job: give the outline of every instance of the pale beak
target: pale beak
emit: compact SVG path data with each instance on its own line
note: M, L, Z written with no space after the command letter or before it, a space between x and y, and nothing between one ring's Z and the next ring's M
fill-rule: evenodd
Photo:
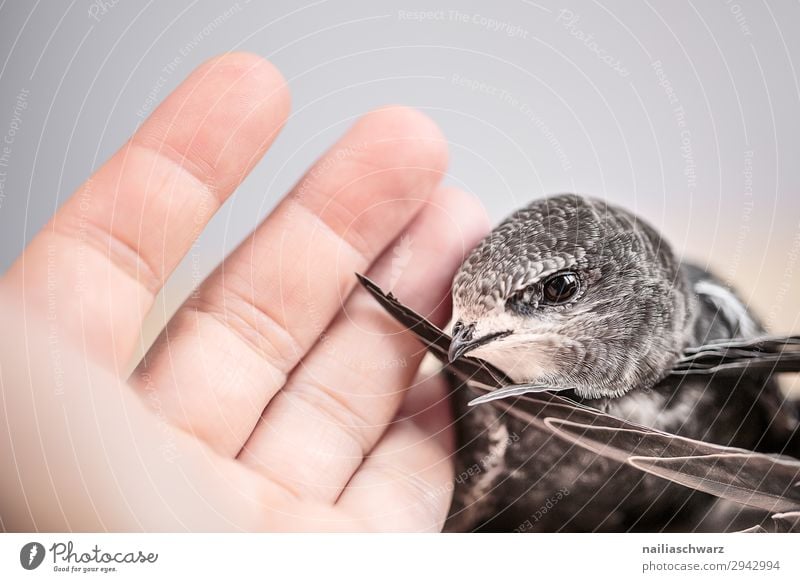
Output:
M487 334L476 338L474 335L476 324L472 323L466 325L459 321L453 328L453 337L449 348L448 355L449 362L454 362L468 352L487 344L497 339L511 335L512 331L503 331Z

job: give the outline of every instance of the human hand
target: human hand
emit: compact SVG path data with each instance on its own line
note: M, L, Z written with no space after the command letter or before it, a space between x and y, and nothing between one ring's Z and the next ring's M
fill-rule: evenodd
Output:
M433 376L420 383L417 369L425 350L355 286L354 272L366 272L441 325L449 316L449 279L464 255L487 231L486 217L472 196L438 185L446 166L446 143L434 124L420 113L396 106L363 116L308 173L265 220L185 302L130 377L128 363L141 339L141 324L162 285L210 219L269 147L290 113L285 79L269 64L256 56L236 53L216 58L200 67L151 115L134 136L68 200L1 280L3 333L0 366L4 413L0 419L2 524L8 530L440 530L449 505L452 478L450 421L443 383Z

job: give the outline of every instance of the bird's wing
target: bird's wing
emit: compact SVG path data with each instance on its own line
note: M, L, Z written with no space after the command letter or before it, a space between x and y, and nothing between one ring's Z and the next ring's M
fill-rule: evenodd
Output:
M797 533L800 532L800 511L792 511L773 515L772 518L775 524L775 529L780 532L793 532Z
M763 454L743 449L722 446L650 430L593 426L579 422L550 418L544 421L558 435L577 445L610 459L629 464L641 470L694 489L742 504L773 512L800 511L800 461L788 456Z
M743 505L753 507L772 513L774 531L800 532L800 460L788 456L763 454L743 449L722 446L652 430L645 427L635 428L609 425L604 427L605 419L600 424L549 417L543 422L557 435L576 445L618 462L625 463L642 471L696 490Z
M743 369L764 371L772 374L786 372L800 372L800 336L763 336L750 339L734 339L717 341L704 345L687 349L682 357L670 372L675 375L740 373Z
M773 514L771 530L782 532L800 532L800 460L782 455L769 455L738 448L723 446L687 438L645 427L576 403L555 394L529 395L492 403L509 415L540 429L548 429L555 435L574 445L591 451L600 456L632 467L675 483L739 504L759 509ZM747 531L768 531L756 525Z
M752 452L726 452L717 454L682 457L642 457L634 455L629 458L629 464L641 470L706 493L738 503L771 512L800 511L800 461Z

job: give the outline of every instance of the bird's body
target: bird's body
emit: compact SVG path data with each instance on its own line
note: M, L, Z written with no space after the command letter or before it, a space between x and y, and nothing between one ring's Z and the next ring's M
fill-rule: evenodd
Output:
M589 452L506 413L502 408L487 406L469 407L468 402L483 393L466 385L454 393L459 445L456 473L459 477L450 528L508 531L592 531L727 529L735 524L734 515L711 510L714 499ZM784 452L785 438L795 428L792 424L772 429L780 434L773 436L767 428L784 420L780 393L775 381L763 375L751 374L734 377L689 377L669 375L648 390L632 390L616 398L583 399L583 403L607 413L655 429L709 442L767 452ZM694 324L694 346L723 338L742 337L742 326L753 334L761 330L737 298L713 277L696 268L686 266L695 289L719 291L713 299L697 291L701 314ZM723 293L730 304L726 313L717 302ZM748 316L746 320L728 319L734 313Z
M732 337L753 337L763 332L757 320L733 292L703 269L680 263L655 231L628 212L595 200L569 194L534 202L502 223L467 259L453 282L455 325L451 360L467 350L498 367L517 382L539 382L569 391L574 399L611 415L654 429L713 443L773 453L784 452L787 445L797 447L797 420L784 404L776 382L767 375L747 372L732 376L671 376L670 370L685 348ZM735 526L740 507L730 513L712 498L589 451L510 414L503 406L467 405L482 392L466 384L453 393L458 440L455 496L448 527L453 530L532 531L593 531L727 529Z

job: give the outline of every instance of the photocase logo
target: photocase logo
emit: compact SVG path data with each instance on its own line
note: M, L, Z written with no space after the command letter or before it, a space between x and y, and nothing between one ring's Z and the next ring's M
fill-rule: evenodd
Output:
M20 552L20 562L23 568L27 570L32 570L40 566L44 559L46 551L43 545L37 542L29 542L23 546Z

